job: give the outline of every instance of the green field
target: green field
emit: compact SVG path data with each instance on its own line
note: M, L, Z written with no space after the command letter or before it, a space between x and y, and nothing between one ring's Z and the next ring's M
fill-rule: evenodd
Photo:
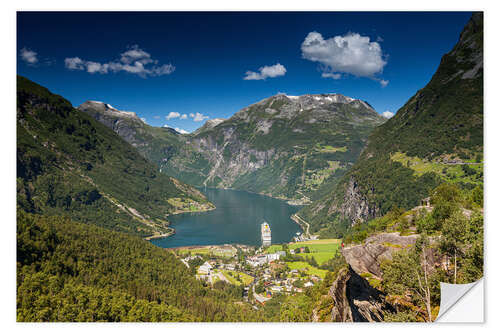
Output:
M483 163L475 163L471 160L466 160L466 162L474 164L467 164L466 166L460 165L446 164L434 161L430 161L417 157L407 156L405 153L397 152L390 155L392 161L399 162L404 166L408 167L413 170L414 174L417 176L421 176L428 172L432 172L437 174L445 180L452 183L461 182L465 182L477 185L483 182L482 176L483 172ZM469 168L468 173L464 172L464 168Z
M318 144L317 144L315 148L317 152L329 153L342 152L346 152L347 150L347 146L338 147L334 147L330 145L326 145L322 146Z
M297 262L287 262L287 265L291 270L296 269L300 271L304 271L307 275L315 275L325 279L325 275L329 272L326 270L324 270L316 268L305 262L299 262L301 261Z
M314 252L310 253L303 253L297 254L301 257L305 258L310 257L314 257L314 258L319 265L321 265L323 264L335 256L335 253L329 252Z
M314 240L302 242L288 244L288 249L295 249L306 246L310 249L310 253L301 253L297 255L305 258L306 256L314 257L317 262L321 265L330 259L334 257L340 245L340 239L321 239L319 240ZM265 251L268 253L274 253L282 250L282 245L272 245Z
M248 285L252 282L254 278L253 277L241 272L225 270L220 270L223 275L229 280L231 284L237 285L241 285L243 283L244 286ZM234 276L237 274L239 276L242 281L243 282L238 281ZM233 276L229 275L230 271Z

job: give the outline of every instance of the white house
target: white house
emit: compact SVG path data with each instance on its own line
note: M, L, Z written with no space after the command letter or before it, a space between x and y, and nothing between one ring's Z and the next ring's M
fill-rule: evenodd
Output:
M269 262L277 260L279 260L280 256L279 254L275 253L271 254L267 254L267 261Z
M210 273L213 268L211 264L207 262L206 262L198 268L198 274L210 274Z
M280 292L282 291L282 287L278 286L273 286L269 289L273 292Z

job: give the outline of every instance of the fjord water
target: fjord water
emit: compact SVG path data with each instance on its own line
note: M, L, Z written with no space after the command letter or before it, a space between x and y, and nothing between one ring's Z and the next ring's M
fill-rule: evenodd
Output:
M264 220L269 223L272 233L272 243L278 243L289 242L301 228L289 217L300 209L300 207L292 206L281 200L243 191L220 189L205 189L201 191L218 207L213 211L194 213L186 213L170 216L171 225L176 231L175 235L161 239L155 239L150 241L157 246L167 248L196 245L215 245L235 243L250 245L261 245L260 226Z

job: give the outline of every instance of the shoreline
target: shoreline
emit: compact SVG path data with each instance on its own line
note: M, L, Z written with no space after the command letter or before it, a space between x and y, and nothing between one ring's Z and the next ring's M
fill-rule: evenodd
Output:
M214 204L213 206L215 207L212 207L200 210L194 211L176 211L165 215L166 217L174 215L178 215L186 213L193 213L206 212L214 210L217 208Z
M287 204L287 205L295 207L308 205L307 204L303 204L299 203L305 198L299 199L292 199L279 197L275 197L269 194L262 193L258 193L240 189L229 188L207 187L207 188L211 189L236 191L249 193L259 195L278 200ZM189 213L202 213L212 211L218 208L212 203L213 207L206 208L201 210L193 211L176 211L165 215L165 217ZM171 232L144 237L143 239L147 241L151 241L151 240L167 238L175 235L175 228L169 227L171 230ZM192 245L176 247L168 248L164 249L199 248L210 246L224 246L220 244L213 244L211 245ZM304 227L301 223L296 220L296 213L290 216L291 220L298 224L301 230L305 233L306 231ZM254 245L247 245L236 243L228 243L223 245L250 247L257 247ZM293 236L291 241L293 243Z
M156 239L160 239L167 238L176 234L175 229L176 228L168 227L170 230L169 232L161 234L157 234L149 236L143 238L144 240L149 241ZM195 211L185 211L175 212L168 214L165 215L165 217L187 213L191 213L206 212L211 211L216 209L216 205L212 205L214 206L206 209ZM170 226L170 222L168 221L168 222Z
M310 233L309 232L309 224L296 214L294 214L290 216L291 219L300 226L302 230L307 237L311 237ZM307 228L306 230L302 224L302 223L306 224Z
M208 189L217 189L237 191L249 193L259 195L266 196L266 197L282 201L291 206L297 207L298 206L306 206L310 204L310 201L304 197L299 199L295 199L283 197L277 197L270 194L265 193L261 192L255 192L242 189L233 188L229 187L206 187ZM205 188L205 187L195 187L199 189Z
M175 235L175 229L171 228L170 227L171 231L172 232L157 235L153 235L146 237L143 238L144 240L149 241L154 239L158 239L165 238L172 236L174 233Z
M199 245L190 245L175 247L165 248L163 249L170 250L192 250L208 248L217 248L234 247L238 247L246 249L251 248L258 248L257 246L253 245L249 245L237 243L225 243L223 244Z
M292 214L290 217L291 220L293 221L297 224L298 224L302 231L305 232L304 228L300 222L298 222L298 220L296 216L296 214Z

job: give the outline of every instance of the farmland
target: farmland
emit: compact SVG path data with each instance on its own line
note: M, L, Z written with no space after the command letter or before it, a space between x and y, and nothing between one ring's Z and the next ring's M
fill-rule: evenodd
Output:
M288 244L288 248L296 250L302 247L307 247L311 253L299 253L298 255L302 257L313 257L320 265L333 258L338 250L341 241L338 239L321 239L319 240L313 240L302 242L296 243L292 243ZM268 253L274 253L283 249L282 245L272 245L265 251Z

